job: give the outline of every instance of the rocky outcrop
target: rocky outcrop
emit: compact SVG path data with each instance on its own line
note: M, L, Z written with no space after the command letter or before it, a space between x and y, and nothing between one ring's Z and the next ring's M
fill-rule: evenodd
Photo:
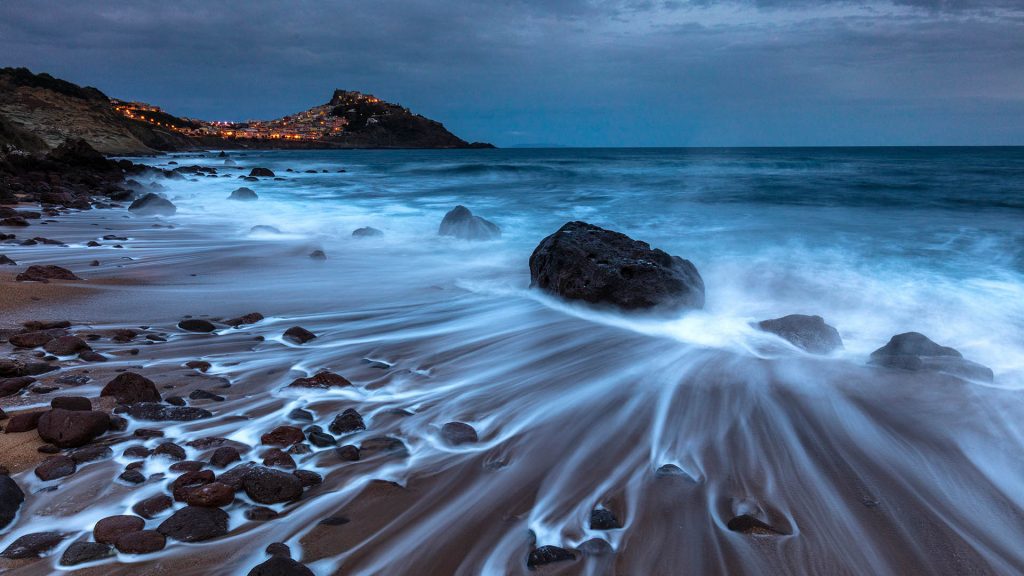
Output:
M701 309L704 304L704 283L695 266L689 261L652 248L647 243L584 222L574 221L566 224L553 234L542 240L530 257L531 286L562 297L598 305L606 305L625 310L650 310L670 312L686 309Z
M466 240L487 240L499 238L501 234L500 228L495 224L481 217L473 215L471 211L460 204L446 214L440 225L438 234L442 236L449 236Z
M880 366L915 371L927 370L949 374L961 378L990 382L995 378L991 369L980 364L964 359L961 353L953 348L939 345L924 335L916 332L909 332L893 336L888 343L871 354L871 363Z
M799 348L814 354L827 354L837 349L843 348L843 342L837 330L824 322L823 318L819 316L794 314L783 317L759 322L755 326L763 331L772 333L788 341Z

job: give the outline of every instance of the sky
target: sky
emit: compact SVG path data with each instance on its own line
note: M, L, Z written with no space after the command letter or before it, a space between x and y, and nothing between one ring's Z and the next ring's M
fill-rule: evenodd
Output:
M327 102L334 88L367 92L437 120L464 139L501 145L620 146L1009 145L1024 145L1024 0L422 0L248 2L182 1L81 2L1 0L0 5L0 66L22 66L102 90L110 96L153 103L174 114L211 120L268 119Z

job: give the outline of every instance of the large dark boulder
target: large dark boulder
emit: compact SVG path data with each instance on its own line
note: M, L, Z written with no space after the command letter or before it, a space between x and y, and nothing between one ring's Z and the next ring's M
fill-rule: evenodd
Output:
M133 372L123 372L108 382L101 391L100 396L114 396L119 403L128 404L139 402L161 402L161 397L154 382L145 377Z
M495 224L483 218L473 215L469 209L464 206L459 205L447 213L441 222L438 233L442 236L450 236L466 240L489 240L501 237L500 228Z
M132 202L129 207L129 211L141 215L149 215L170 216L176 214L176 206L168 200L154 193L149 193L144 196Z
M229 200L244 201L253 201L258 199L258 196L255 191L247 187L240 187L232 192L227 199Z
M784 317L758 322L755 326L763 331L775 334L802 349L815 354L827 354L837 349L843 348L843 342L837 330L824 322L823 318L819 316L793 314Z
M950 347L941 346L920 333L909 332L893 336L887 344L872 353L870 363L881 366L914 371L931 371L945 373L961 378L991 382L995 376L990 368L963 358L960 352Z
M677 311L683 309L699 309L704 307L704 283L695 266L689 261L650 247L647 243L635 240L623 234L578 221L566 224L553 234L542 240L530 257L531 286L571 300L579 300L593 304L608 305L627 310L646 310Z
M204 409L196 407L166 405L154 402L139 402L131 405L128 411L129 416L138 420L153 421L190 421L212 417L212 413Z
M157 527L157 531L169 538L185 542L198 542L226 535L228 531L228 514L219 508L210 507L187 506L178 510Z
M71 166L101 170L109 170L117 167L97 151L82 138L70 138L46 155L48 159L55 162Z
M32 265L24 272L17 275L15 279L19 282L31 281L45 283L52 279L57 280L83 280L69 270L55 265Z
M275 173L269 169L261 167L255 167L250 172L249 177L274 177Z
M24 500L24 493L15 481L5 474L0 474L0 530L4 529L13 520Z
M308 567L290 558L279 556L275 556L254 567L249 571L247 576L313 576L314 574Z
M262 504L272 504L290 501L297 499L302 495L303 487L300 479L292 474L278 470L259 466L255 466L245 472L241 484L242 488L253 501Z
M97 411L73 411L61 409L55 409L43 413L38 422L37 429L40 438L61 448L69 448L83 446L108 430L110 426L110 417L105 412Z

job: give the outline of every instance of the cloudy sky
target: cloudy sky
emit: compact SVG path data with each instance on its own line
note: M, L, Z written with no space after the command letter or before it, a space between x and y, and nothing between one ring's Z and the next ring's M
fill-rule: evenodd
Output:
M99 88L109 95L155 103L176 114L211 119L273 118L325 102L335 87L369 92L439 120L461 137L504 145L653 146L976 144L1024 144L1024 0L460 0L313 2L130 1L56 2L0 1L0 66L22 66Z

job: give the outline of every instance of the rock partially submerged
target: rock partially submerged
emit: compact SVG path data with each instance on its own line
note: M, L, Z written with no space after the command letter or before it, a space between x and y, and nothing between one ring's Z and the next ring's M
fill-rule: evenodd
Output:
M645 310L676 311L684 309L701 309L704 305L704 283L695 266L689 261L650 247L647 243L635 240L623 234L578 221L566 224L553 234L542 240L530 257L531 286L565 298L601 305L609 305L626 310Z
M258 199L258 196L255 191L247 187L240 187L232 192L227 199L229 200L244 201L254 201Z
M158 526L157 531L169 538L185 542L199 542L226 535L228 531L228 514L219 508L194 506L190 505L178 510Z
M83 280L69 270L56 265L31 265L25 272L21 273L16 276L16 281L21 282L30 281L46 283L50 280Z
M153 402L140 402L131 405L128 411L129 416L138 420L153 421L190 421L212 417L212 413L204 409L195 407L165 405Z
M83 446L108 430L110 426L110 418L105 412L97 411L75 411L60 409L53 409L42 414L37 425L39 436L45 441L62 448L69 448Z
M120 374L107 383L101 391L100 396L114 396L119 403L130 404L138 402L161 402L161 397L154 382L145 377L133 372L125 372Z
M837 349L843 348L843 342L837 330L824 322L823 318L819 316L793 314L784 317L758 322L755 326L763 331L775 334L802 349L815 354L827 354Z
M961 353L953 348L939 345L922 334L915 332L909 332L893 336L888 343L871 354L871 363L880 366L915 371L935 371L966 379L993 382L994 375L991 369L980 364L964 359Z
M501 230L497 225L481 217L473 215L469 209L460 204L446 214L440 225L438 234L442 236L449 236L466 240L489 240L501 237Z
M132 202L129 207L129 211L141 215L149 215L170 216L176 214L176 206L168 200L154 193L149 193L144 196Z
M0 474L0 530L6 527L13 520L24 500L24 493L15 481L5 474Z
M372 227L362 227L353 231L352 234L353 237L374 237L383 236L384 233L380 230Z

